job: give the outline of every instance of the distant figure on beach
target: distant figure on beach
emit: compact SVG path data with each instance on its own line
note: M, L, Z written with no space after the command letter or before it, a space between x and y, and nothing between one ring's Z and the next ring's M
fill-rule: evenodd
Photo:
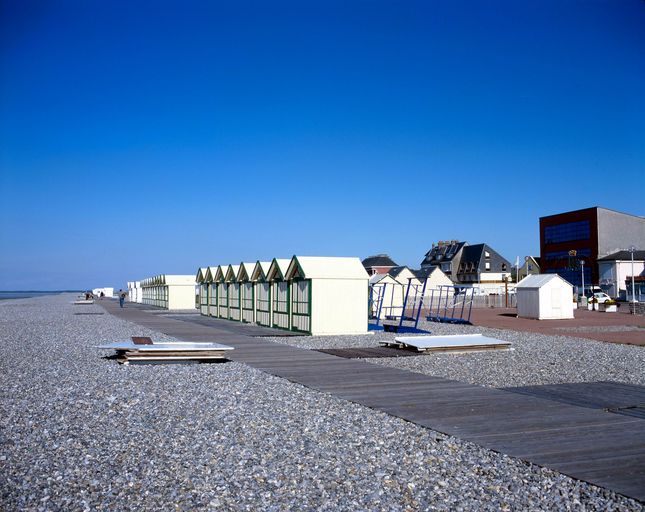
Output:
M119 291L119 304L122 309L124 307L124 303L126 296L125 292L121 291L123 290L121 288Z
M103 291L101 291L100 294L100 299L103 299L105 295Z

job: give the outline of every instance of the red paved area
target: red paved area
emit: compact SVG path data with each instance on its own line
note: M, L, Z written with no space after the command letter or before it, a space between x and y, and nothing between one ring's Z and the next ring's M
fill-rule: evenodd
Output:
M539 320L516 318L516 308L472 308L471 321L474 325L501 329L585 338L614 343L631 344L645 346L645 316L628 314L626 305L622 304L623 312L608 313L579 309L574 311L575 318L571 320ZM602 328L607 330L593 332L592 328ZM613 328L620 329L626 327L632 330L609 330ZM579 331L570 329L576 328L591 329Z

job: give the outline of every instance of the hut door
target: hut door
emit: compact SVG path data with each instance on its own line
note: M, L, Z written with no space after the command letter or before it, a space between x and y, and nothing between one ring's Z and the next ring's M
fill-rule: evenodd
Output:
M240 320L240 283L230 283L229 286L229 318L233 320Z
M242 322L252 323L254 319L253 318L253 302L254 298L253 293L253 283L247 282L242 285Z
M273 284L273 327L285 329L289 329L289 283L285 281L278 281Z
M293 316L292 323L292 330L310 333L311 329L311 280L294 280L292 292L292 312Z
M200 312L203 316L208 314L209 294L208 295L209 288L208 284L201 284L200 291Z
M209 286L210 293L209 294L209 302L208 315L212 316L217 317L217 303L218 297L217 288L217 284L211 283Z
M228 291L226 283L218 283L218 318L228 318Z
M258 282L256 285L256 321L259 325L270 326L270 284L265 282Z

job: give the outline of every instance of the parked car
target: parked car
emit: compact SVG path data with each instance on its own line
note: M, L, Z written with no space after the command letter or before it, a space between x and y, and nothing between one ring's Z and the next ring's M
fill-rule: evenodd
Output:
M608 300L612 300L610 296L603 292L596 292L593 297L596 301L598 304L602 304L606 302Z

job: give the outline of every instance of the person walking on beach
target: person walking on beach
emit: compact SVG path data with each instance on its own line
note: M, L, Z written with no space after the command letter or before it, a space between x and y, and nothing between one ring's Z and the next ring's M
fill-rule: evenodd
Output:
M122 308L124 307L124 303L126 296L125 292L121 291L123 290L121 288L119 291L119 302L120 308Z

